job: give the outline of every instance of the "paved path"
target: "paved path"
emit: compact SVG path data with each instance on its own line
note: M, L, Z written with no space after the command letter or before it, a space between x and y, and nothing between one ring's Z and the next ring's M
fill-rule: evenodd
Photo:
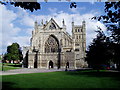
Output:
M0 71L0 75L6 75L19 74L32 73L38 73L49 72L62 71L66 71L63 69L49 69L51 70L47 69L34 69L24 68L22 69L17 69L6 71Z
M32 68L34 69L27 68L23 68L21 69L17 69L6 71L0 71L0 75L8 75L19 74L32 73L37 73L50 72L63 71L65 71L65 69L44 69L36 68L38 69ZM91 69L92 68L81 68L77 70ZM118 71L112 70L108 70L108 71L115 72L120 72ZM70 69L72 70L67 70L70 71L77 71L74 69Z

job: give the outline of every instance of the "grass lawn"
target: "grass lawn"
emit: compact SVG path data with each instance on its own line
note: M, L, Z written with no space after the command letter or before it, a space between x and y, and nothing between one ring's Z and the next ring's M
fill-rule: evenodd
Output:
M94 71L90 71L92 70L88 71L79 71L63 72L57 72L41 73L24 74L12 75L6 75L2 76L3 84L3 89L6 88L120 88L120 73L118 72L107 72L103 71L98 73Z
M20 69L22 67L18 67L21 65L19 64L14 64L8 63L4 63L3 68L4 71L15 69ZM0 71L2 71L2 63L0 63Z

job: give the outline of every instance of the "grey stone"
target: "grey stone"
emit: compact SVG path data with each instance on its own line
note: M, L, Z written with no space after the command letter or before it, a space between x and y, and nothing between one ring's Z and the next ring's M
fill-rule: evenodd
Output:
M74 25L74 22L72 22L72 36L67 33L66 30L66 26L64 20L63 22L63 26L61 27L57 24L53 18L51 18L51 20L45 24L38 25L38 24L39 23L35 22L34 30L32 32L32 37L30 41L31 45L28 47L23 47L23 53L24 59L23 64L24 62L24 67L31 68L43 68L47 69L54 68L70 68L77 69L83 67L87 67L88 65L86 61L85 63L85 59L86 53L85 54L86 46L86 25L84 20L82 23L82 25Z

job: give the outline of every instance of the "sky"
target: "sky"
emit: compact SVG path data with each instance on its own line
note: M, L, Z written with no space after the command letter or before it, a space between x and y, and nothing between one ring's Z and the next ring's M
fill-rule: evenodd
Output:
M0 17L0 21L2 21L2 24L0 24L0 30L1 28L0 35L0 39L1 43L0 48L0 54L5 53L6 53L7 46L12 44L13 43L17 42L21 47L30 45L30 39L32 35L32 30L34 30L34 22L36 21L40 24L43 18L44 23L52 18L57 22L59 26L62 26L62 21L64 18L65 23L67 27L67 31L70 35L71 33L71 24L72 20L74 21L75 25L81 25L83 20L87 21L86 22L86 38L87 46L91 43L93 38L95 38L97 33L94 31L96 31L98 26L103 29L104 32L106 29L106 28L103 23L95 20L91 20L92 17L94 16L103 15L104 13L104 3L102 2L77 2L77 8L72 8L71 10L70 6L69 8L70 2L50 2L44 3L46 2L40 2L41 6L41 9L33 12L28 11L30 10L25 10L19 7L15 7L10 5L1 5L0 3L0 13L1 11Z

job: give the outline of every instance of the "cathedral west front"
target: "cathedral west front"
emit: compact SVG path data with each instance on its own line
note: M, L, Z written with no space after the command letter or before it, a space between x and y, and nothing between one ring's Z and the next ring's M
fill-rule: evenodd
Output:
M86 25L85 21L82 21L82 25L74 25L74 22L71 23L72 27L72 34L71 36L68 32L67 34L65 22L63 19L62 23L62 27L59 26L53 18L52 17L48 23L47 21L44 25L43 22L40 24L39 24L36 22L35 21L34 29L32 32L32 36L30 42L30 46L28 47L23 47L24 60L23 62L25 67L30 68L39 68L52 69L50 68L58 69L63 68L78 69L82 67L87 67L87 62L85 62L85 58L86 54L85 55L86 45Z

